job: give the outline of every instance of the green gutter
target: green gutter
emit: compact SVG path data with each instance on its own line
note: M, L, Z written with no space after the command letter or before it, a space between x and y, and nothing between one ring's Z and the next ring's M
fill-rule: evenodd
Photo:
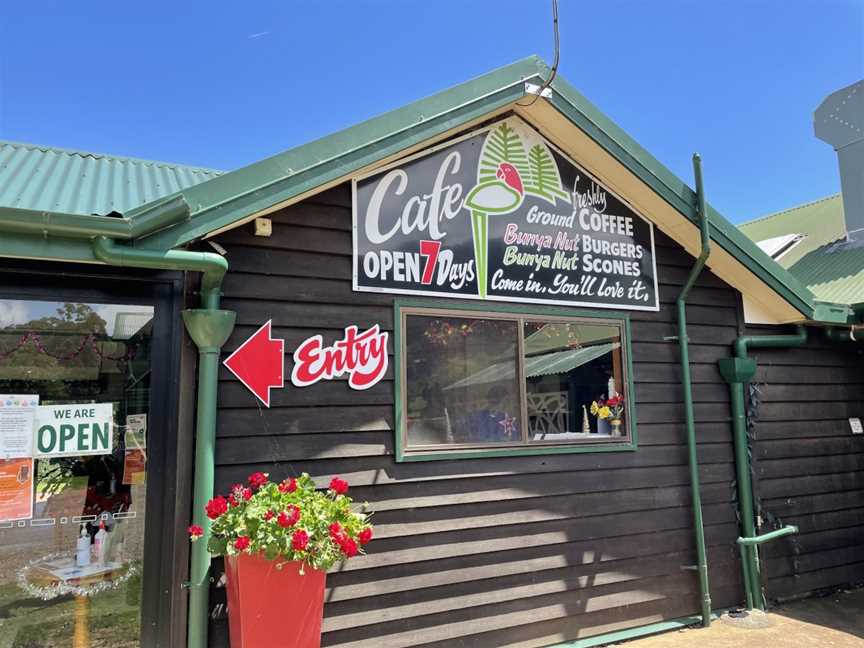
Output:
M202 272L201 297L203 309L186 309L182 314L186 329L198 348L199 352L193 505L193 523L204 529L204 535L191 547L189 587L188 648L204 648L207 644L208 605L210 557L207 547L210 532L209 521L205 514L205 504L213 496L215 461L215 439L219 359L221 349L233 329L236 313L220 309L221 284L228 267L227 261L217 254L176 250L162 251L148 251L122 246L105 237L98 237L93 242L94 255L105 263L115 266Z
M697 205L701 238L701 251L677 299L678 337L685 411L685 421L688 449L688 457L697 552L697 566L699 581L702 616L702 625L706 627L710 625L711 617L711 604L701 498L694 411L686 318L686 300L695 282L705 266L710 254L710 233L705 211L705 199L700 156L694 153L693 163L697 192Z
M751 477L751 466L747 433L745 405L745 387L752 379L756 371L756 361L747 356L749 348L784 348L802 346L807 340L807 330L802 326L797 326L795 335L741 336L734 342L734 357L722 359L718 362L720 373L730 386L730 403L732 419L740 520L742 535L740 541L742 561L742 576L748 609L764 609L765 605L762 593L757 538Z
M107 236L120 239L131 239L131 228L127 219L104 216L74 214L3 207L0 210L0 231L35 234L46 237L77 238L91 238L95 236Z
M150 235L189 218L189 207L183 196L175 196L151 204L134 218L75 214L59 212L40 211L7 207L0 207L0 231L36 235L43 237L78 239L90 239L101 236L117 240L130 240Z
M94 257L107 264L115 266L202 272L201 294L204 308L214 310L218 308L222 280L228 268L227 259L214 253L173 250L161 251L145 250L119 245L112 240L105 237L97 237L93 243Z
M204 529L204 536L193 544L190 558L188 642L188 648L203 648L207 645L209 578L211 558L207 548L210 534L209 521L205 514L205 505L213 495L214 483L217 398L219 359L221 348L233 330L236 315L233 311L218 310L218 297L214 308L183 311L183 319L190 336L199 349L198 390L193 507L193 523Z

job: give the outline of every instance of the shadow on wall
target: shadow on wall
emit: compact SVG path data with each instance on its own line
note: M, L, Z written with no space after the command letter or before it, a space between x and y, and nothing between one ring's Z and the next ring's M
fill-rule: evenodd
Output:
M683 427L679 420L664 427L663 437L635 452L400 463L392 461L392 406L279 408L260 412L267 427L254 437L235 438L235 413L228 409L221 415L217 489L223 492L255 470L265 470L274 481L306 470L323 486L336 474L348 479L355 502L369 501L377 536L367 556L350 561L328 575L323 646L494 646L520 642L539 646L698 613L699 601L694 546L690 498ZM730 448L704 449L702 479L714 603L729 606L742 598L735 544L736 524L730 498ZM211 633L211 646L227 645L223 589L216 588L210 601L216 617ZM270 464L234 463L256 444L255 455L275 458ZM344 432L333 433L333 418L350 409L339 425ZM345 385L331 383L326 390L347 389ZM247 446L244 452L234 448L235 440ZM259 419L247 408L246 419Z

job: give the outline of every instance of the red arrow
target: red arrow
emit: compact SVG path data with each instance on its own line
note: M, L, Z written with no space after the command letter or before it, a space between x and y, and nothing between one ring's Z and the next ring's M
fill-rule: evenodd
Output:
M284 340L271 338L271 320L263 325L225 360L224 364L266 407L270 407L270 388L284 386Z

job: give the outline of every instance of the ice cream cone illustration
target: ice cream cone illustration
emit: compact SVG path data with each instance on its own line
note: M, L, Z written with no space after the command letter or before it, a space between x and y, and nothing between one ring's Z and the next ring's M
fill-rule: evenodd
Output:
M529 145L532 139L536 142L527 153L521 134L506 120L490 131L484 142L478 168L477 183L465 198L464 205L470 210L473 242L479 296L485 299L488 287L488 258L489 216L510 214L521 207L527 194L553 204L559 199L569 203L569 193L564 191L555 161L545 144L535 136L529 136Z
M488 215L493 214L506 214L518 209L524 198L523 184L518 170L510 163L500 163L496 175L496 179L482 182L474 187L465 199L465 204L471 211L472 227L475 261L477 267L478 285L481 298L486 297L488 258Z

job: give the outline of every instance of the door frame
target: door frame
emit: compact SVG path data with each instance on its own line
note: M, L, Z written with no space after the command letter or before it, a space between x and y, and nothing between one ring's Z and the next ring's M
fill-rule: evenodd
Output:
M90 303L151 304L154 309L150 399L148 413L148 475L145 508L146 514L142 576L140 643L142 647L169 647L184 644L186 635L186 592L182 585L188 568L188 540L184 523L190 517L193 461L194 383L195 354L184 332L180 313L185 301L185 281L182 272L154 272L81 264L22 261L0 258L0 299L61 300ZM191 375L193 389L181 389Z

